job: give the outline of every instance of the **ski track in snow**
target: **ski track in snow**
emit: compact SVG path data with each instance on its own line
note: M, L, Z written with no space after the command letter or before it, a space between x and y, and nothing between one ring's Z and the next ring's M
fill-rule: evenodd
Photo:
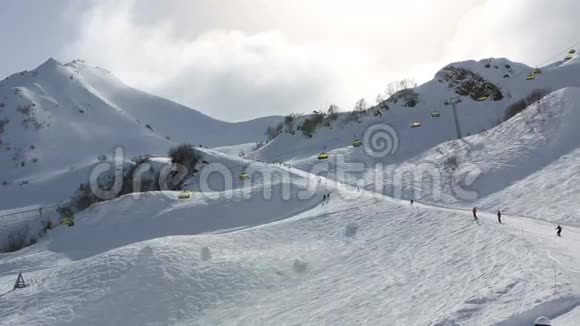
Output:
M450 207L436 207L416 202L411 208L408 202L363 191L357 192L354 186L336 186L335 181L324 179L323 184L337 198L326 205L308 208L294 217L256 227L219 234L202 236L194 242L213 239L211 247L224 245L222 241L232 237L240 240L249 236L257 242L252 245L242 242L248 251L237 263L236 271L247 270L253 282L236 284L237 290L213 289L223 303L181 304L185 307L158 316L147 313L138 318L128 316L126 310L113 308L122 302L135 302L136 297L128 295L144 284L143 294L132 309L149 305L145 298L153 296L175 309L177 304L171 300L187 300L187 291L175 288L172 278L180 278L200 268L212 268L193 258L191 252L178 259L194 263L190 269L162 258L176 250L182 254L191 251L188 238L150 240L139 246L137 262L126 265L123 251L135 256L135 245L111 249L98 255L69 261L61 256L62 265L50 268L29 266L33 281L29 288L4 294L5 304L0 304L0 313L11 321L26 321L29 325L42 324L41 317L51 320L47 325L101 325L95 314L103 309L110 312L106 319L108 324L120 324L129 317L129 324L163 324L163 319L174 325L273 325L296 324L327 325L378 324L405 321L407 325L521 325L530 318L525 309L534 305L509 294L513 292L544 299L535 303L544 307L541 312L556 317L573 311L578 302L574 295L580 287L568 274L580 261L580 256L571 249L580 242L580 233L577 228L565 226L563 239L556 237L551 223L510 215L504 215L505 225L498 225L492 213L480 212L481 225L474 224L469 210ZM431 250L418 257L425 246L411 239L412 245L403 244L409 233L444 236L430 245L448 249L446 260L469 252L485 262L464 270L459 260L449 265L470 275L462 280L476 286L473 291L450 285L451 279L437 280L430 264L438 265L441 261ZM518 277L497 278L492 271L505 265L490 253L488 244L490 240L502 252L501 246L532 247L510 272ZM362 228L367 222L370 228L349 240L337 235L325 235L319 232L329 228L341 233L346 221L356 221ZM557 259L560 282L559 289L563 295L553 295L549 280L530 280L537 274L544 278ZM29 318L29 309L54 296L56 290L64 291L52 305L54 312L46 312ZM427 313L418 319L414 310L405 306L419 303L414 297L425 291L431 292L428 302L432 307L420 305ZM450 287L463 302L443 301L429 288ZM404 289L414 294L408 301L393 305L385 295L392 289L399 289L390 295L401 296ZM407 257L412 251L418 261L432 263L407 269L401 257ZM42 244L25 249L19 261L42 254ZM293 271L290 263L295 259L303 260L307 267L304 272ZM8 270L2 271L0 284L8 285L15 275ZM384 220L383 215L392 211L403 216L390 221ZM29 308L14 295L33 291L23 299L30 301ZM27 316L15 315L10 306L16 303ZM210 288L218 285L208 274L198 286L208 281ZM70 300L79 297L91 304L78 306ZM555 308L548 302L559 302L566 297L567 309L562 310L562 302ZM497 317L488 317L490 306L501 311ZM97 290L91 283L102 278L104 288ZM102 218L87 222L98 225L106 221L106 215L100 214ZM129 287L120 295L113 291L116 286ZM532 285L544 284L549 290L527 288ZM313 178L305 172L292 171L302 178ZM305 309L304 302L324 310ZM193 317L188 309L198 310L203 314ZM153 249L142 255L145 243ZM551 265L540 259L545 256L551 257ZM51 238L57 239L65 230L59 230ZM56 252L42 260L57 259ZM264 266L265 270L251 272L256 266ZM338 311L352 309L347 317ZM81 275L90 270L92 276L88 279ZM162 282L160 289L148 282ZM130 203L132 198L121 198L120 202ZM450 244L449 234L458 238ZM91 226L79 221L79 228ZM172 291L178 291L174 299L170 299ZM106 256L107 265L99 262ZM396 255L402 246L408 248ZM499 287L494 282L507 282ZM469 237L478 240L469 244ZM408 280L418 283L409 286ZM498 237L506 239L496 243ZM359 301L365 305L352 305ZM177 243L185 244L182 250ZM65 283L53 283L59 279Z
M190 130L199 131L195 139L227 126L214 145L227 145L213 150L199 149L210 162L222 164L236 173L249 166L266 174L288 176L287 184L282 177L253 179L250 186L236 179L228 191L218 177L209 179L212 191L185 201L178 200L176 191L129 195L92 206L78 215L75 228L56 228L35 244L14 253L0 254L0 307L0 325L176 325L282 325L529 326L539 314L553 318L555 326L580 326L580 230L576 216L577 204L559 210L557 206L576 198L577 138L580 60L576 59L546 67L541 76L530 82L502 78L507 68L515 78L531 68L500 58L454 64L475 71L511 94L498 103L474 101L466 97L458 112L464 131L474 134L460 141L447 141L455 136L448 110L442 103L454 92L436 79L417 88L424 100L416 108L392 107L385 117L368 117L346 128L323 128L311 139L284 133L254 152L254 135L261 133L266 121L225 124L178 105L131 89L105 72L75 62L63 66L51 59L34 71L41 76L11 76L7 94L18 93L6 103L11 107L34 102L39 119L57 124L46 136L18 129L16 144L42 156L40 166L13 169L14 162L2 163L12 181L31 181L34 187L11 184L0 190L7 203L33 208L65 198L91 166L97 154L110 149L118 135L106 128L126 131L126 142L136 154L147 152L164 153L168 144L191 139ZM424 163L440 168L449 154L479 165L486 173L475 185L483 198L473 204L481 207L478 224L445 187L441 201L419 200L412 207L407 201L364 190L376 180L369 169L346 177L344 186L331 178L343 163L328 159L329 172L316 187L318 176L305 172L318 163L317 154L324 149L333 158L343 154L346 163L385 164L384 183L391 172L414 169ZM362 148L344 147L377 123L389 123L398 134L398 150L384 160L366 157ZM555 91L522 113L499 125L505 107L534 89L549 87ZM16 215L0 220L1 233L14 224L28 222L33 216ZM30 284L26 289L11 290L19 271ZM97 143L80 148L74 144L87 135ZM563 222L563 238L556 237L554 222ZM51 148L54 141L71 150L61 154ZM497 223L494 207L502 207L504 224ZM185 187L197 194L200 190L193 178ZM282 161L295 167L258 163L254 161ZM409 123L419 119L425 124L419 129L409 129ZM500 68L484 69L482 65L491 60ZM74 67L84 70L73 78L68 77ZM266 186L273 190L268 199L261 190ZM429 117L433 109L442 113L439 119ZM322 202L322 193L331 193L331 200ZM290 197L281 199L286 183ZM227 146L237 140L247 143Z

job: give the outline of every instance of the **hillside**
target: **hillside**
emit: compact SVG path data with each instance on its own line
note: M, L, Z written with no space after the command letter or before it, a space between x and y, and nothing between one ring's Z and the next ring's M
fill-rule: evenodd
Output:
M563 315L579 303L574 297L579 288L571 268L580 261L578 256L567 257L574 245L580 243L579 230L568 229L568 237L561 244L542 230L551 227L511 215L505 228L493 222L493 217L482 216L482 225L475 224L467 213L424 206L416 207L367 192L357 192L353 187L337 186L325 179L307 203L292 191L289 200L264 201L258 192L245 199L219 192L212 198L200 194L191 200L179 201L173 193L151 193L137 197L130 195L95 206L78 215L75 228L57 228L35 245L15 253L1 255L0 287L9 289L17 272L23 272L30 286L25 289L4 293L0 305L0 319L2 324L89 325L115 324L138 325L216 325L249 324L353 325L364 321L375 324L402 322L409 325L490 325L494 324L521 325L530 320L529 309L544 314ZM291 188L303 183L307 174L291 175ZM321 203L321 191L333 193L329 203ZM556 294L553 287L555 267L558 276ZM523 236L521 231L534 232L535 237ZM556 268L549 256L562 261Z
M439 144L457 137L456 128L451 105L445 105L451 98L458 97L461 101L457 106L457 113L461 136L473 135L497 126L505 120L506 110L510 105L526 97L535 90L555 91L565 87L580 87L580 81L577 76L580 72L580 61L576 58L565 62L557 62L541 69L541 73L532 80L525 79L534 69L521 63L515 63L503 58L461 62L450 64L439 71L432 80L413 89L398 93L382 103L367 110L358 121L350 121L348 112L344 113L335 121L330 123L330 127L320 126L311 138L304 137L298 129L293 134L284 132L251 156L258 160L275 161L300 160L310 156L314 156L323 151L330 151L347 147L356 139L363 139L368 129L377 124L387 124L393 129L386 135L389 142L398 142L394 152L382 157L384 163L399 163ZM420 128L410 128L413 122L422 123ZM410 103L408 98L415 98ZM433 117L434 112L440 116ZM297 121L294 128L301 123Z
M2 201L0 208L15 207L35 202L23 200L27 196L33 196L37 201L49 189L64 189L69 193L81 182L87 179L89 169L103 157L112 160L116 149L121 149L124 160L139 155L165 155L170 147L181 143L202 144L210 147L257 141L263 138L263 131L268 125L277 123L280 117L269 117L241 123L229 123L213 119L185 106L128 87L106 70L88 65L81 61L75 61L63 65L52 58L35 69L15 74L0 82L0 197L11 198L10 203ZM61 196L41 199L46 203L67 198Z
M283 133L261 149L248 155L263 160L282 160L306 171L318 171L332 178L389 196L438 203L489 208L500 207L505 210L548 220L576 224L580 223L573 206L561 205L576 197L574 183L575 159L579 147L576 126L580 121L576 104L580 102L580 64L577 58L568 61L555 63L543 68L534 80L525 80L531 68L501 60L497 61L498 69L484 67L487 60L480 62L471 61L450 65L442 69L437 75L468 68L492 81L504 95L501 100L474 101L469 95L461 96L462 102L457 105L459 123L464 138L456 141L455 124L449 107L437 111L441 113L440 118L431 118L429 107L437 102L456 95L454 88L434 80L418 87L415 91L421 99L430 99L411 108L394 104L381 117L365 116L360 123L335 123L331 128L321 127L311 139L298 134ZM535 90L545 90L546 95L519 107L524 112L504 122L507 108ZM510 66L515 77L499 80L506 64ZM318 153L327 151L330 156L328 160L317 160ZM360 139L363 146L356 148L350 145L354 139ZM410 128L411 121L421 121L421 128Z
M212 149L196 148L202 159L179 191L154 191L130 194L95 204L74 214L74 227L56 226L19 251L0 253L0 325L175 325L334 325L529 326L540 314L553 318L555 326L577 326L580 306L580 227L577 176L580 145L576 126L580 123L580 61L576 58L544 66L532 81L525 78L533 68L503 59L459 62L443 67L432 80L411 90L403 90L377 106L357 113L342 112L334 121L323 115L320 125L308 137L297 127L317 114L298 117L291 128L284 126L278 135L255 151L253 142L242 139ZM138 110L145 98L94 67L70 76L63 73L85 64L60 65L49 62L75 94L86 88L107 115L87 123L83 117L92 111L59 113L64 120L46 118L39 132L61 123L51 139L62 139L73 150L58 157L61 149L50 151L47 143L39 143L48 163L29 175L27 162L22 168L6 167L11 176L34 181L19 188L0 187L0 195L11 200L5 207L27 206L33 213L0 217L0 237L7 242L18 240L18 229L32 234L45 227L33 210L71 194L96 161L90 146L106 148L116 137L78 142L84 131L123 129L132 148L163 155L151 159L153 171L171 161L165 154L181 135L187 139L192 132L183 125L173 128L165 121L143 128L150 115L165 114L161 109ZM44 109L51 100L23 87L17 98ZM444 103L454 96L462 100L456 107L463 139L457 139L451 108ZM21 145L43 138L33 133L24 124ZM29 286L11 291L18 274L22 273ZM537 89L546 91L533 101L518 102ZM44 86L46 93L61 98L75 98ZM71 140L56 132L61 129L79 133ZM58 213L48 210L42 217L58 221ZM179 121L187 111L169 109ZM503 224L497 223L496 209L503 210ZM562 236L556 236L556 222L564 226ZM74 170L67 167L66 159L77 162ZM472 216L472 206L480 207L477 219ZM158 131L173 132L170 140ZM317 156L323 151L330 155L326 160ZM362 141L358 148L351 144L357 139ZM39 77L47 65L37 68ZM506 116L509 106L518 108ZM410 128L416 120L422 126ZM208 135L223 136L217 130Z

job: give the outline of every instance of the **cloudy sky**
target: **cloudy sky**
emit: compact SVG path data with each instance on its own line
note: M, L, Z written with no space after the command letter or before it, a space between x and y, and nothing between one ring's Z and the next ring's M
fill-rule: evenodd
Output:
M345 110L351 108L356 100L364 96L371 104L389 81L411 77L420 82L429 80L437 70L449 62L490 57L505 57L532 65L541 64L580 39L580 1L576 0L229 0L2 0L0 12L0 76L35 67L51 56L62 62L82 57L90 64L105 67L130 85L179 102L219 119L237 121L268 115L324 109L334 102Z

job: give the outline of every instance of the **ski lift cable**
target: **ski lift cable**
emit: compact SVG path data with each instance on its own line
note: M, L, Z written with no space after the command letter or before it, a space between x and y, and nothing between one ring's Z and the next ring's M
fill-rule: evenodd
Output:
M0 215L0 217L4 217L17 215L32 212L37 212L40 210L44 211L45 210L62 207L70 203L63 203L61 204L49 206L40 207L33 209L22 210L17 212L7 213L9 214L4 214Z

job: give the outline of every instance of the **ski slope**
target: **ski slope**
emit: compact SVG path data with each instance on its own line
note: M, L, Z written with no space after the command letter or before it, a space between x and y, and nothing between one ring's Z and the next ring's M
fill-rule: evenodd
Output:
M425 325L528 326L541 314L552 318L555 326L577 326L580 318L580 225L576 216L577 125L580 121L576 106L580 99L577 59L545 66L541 76L530 82L524 80L529 67L500 58L456 63L450 66L468 69L497 84L504 96L503 100L478 102L466 95L458 108L463 131L473 134L457 141L449 109L441 104L455 92L439 79L445 77L445 67L432 81L417 88L422 100L414 109L395 105L380 117L367 116L359 123L322 128L310 140L300 135L282 134L256 151L250 139L213 149L200 148L205 164L183 186L194 195L189 199L179 199L179 192L165 191L132 194L97 204L77 214L74 228L60 227L51 230L35 244L11 253L0 253L0 325ZM13 204L34 210L74 189L73 184L94 165L94 148L86 148L59 158L51 152L53 162L33 173L9 170L13 178L30 178L32 187L4 188ZM78 62L71 65L48 64L89 90L115 114L125 115L118 128L133 128L134 121L145 121L138 108L145 100L104 73ZM383 156L370 156L367 145L355 149L349 144L369 128L389 123L397 144ZM549 95L508 121L501 122L505 107L537 88L553 87ZM144 150L161 149L173 141L146 128L134 134ZM0 220L0 235L5 236L9 227L35 221L34 215L14 215ZM464 172L458 182L447 158L480 169L472 181ZM29 287L11 291L18 273L23 273ZM160 122L158 129L190 135L185 125L172 129ZM439 184L421 173L434 169L440 173ZM76 161L74 170L56 163L68 157ZM420 129L408 128L413 119L425 122ZM472 206L480 207L478 222L470 215ZM330 159L323 161L316 159L320 151L328 151ZM562 238L555 235L556 222L563 225ZM494 212L503 210L503 224L498 223ZM429 116L434 108L443 114L438 120ZM63 90L54 83L48 95ZM356 162L362 167L343 175ZM66 74L81 66L72 79ZM244 172L251 176L247 181L238 177ZM457 182L466 193L457 194ZM97 130L105 122L94 120ZM169 159L155 158L161 164Z
M575 205L564 204L578 197L576 177L579 142L577 126L580 121L577 105L580 101L580 87L567 87L552 92L511 119L486 131L458 140L447 141L433 147L420 143L431 139L423 139L420 134L414 135L415 129L406 128L408 133L389 132L396 131L395 127L382 134L387 142L384 148L392 150L381 158L368 155L367 148L346 146L329 151L330 158L322 163L315 155L292 158L287 162L305 171L322 170L326 176L393 197L468 207L479 206L494 210L498 208L509 212L577 226L580 222ZM316 139L313 146L330 143L337 140L329 136L326 140L321 136L322 140ZM363 146L374 147L370 141ZM437 135L438 130L432 130L432 135ZM428 148L420 152L418 147ZM290 141L289 134L284 140ZM370 129L374 126L369 122Z
M240 123L230 123L216 120L192 109L129 87L106 70L88 65L79 59L63 65L51 58L35 69L14 74L0 81L0 197L7 199L0 202L0 210L39 203L52 204L66 199L79 184L86 181L93 165L101 161L97 158L104 156L109 160L122 155L124 160L141 155L166 155L170 147L185 143L214 147L261 140L266 127L279 121L280 117L273 116Z
M505 225L496 224L492 215L482 214L480 226L474 223L468 212L403 202L335 183L325 178L318 191L332 193L330 201L323 206L320 193L308 202L293 198L285 202L259 203L261 196L237 203L225 193L213 203L205 197L180 202L172 193L143 194L140 198L130 195L92 207L77 218L77 227L53 229L40 243L16 253L2 255L0 286L8 290L18 271L24 273L31 286L4 294L0 306L0 319L4 325L116 325L223 325L290 324L313 325L393 324L420 325L523 325L527 312L537 306L545 314L565 313L545 308L566 305L566 313L578 305L578 279L579 253L574 250L580 242L580 230L566 226L563 239L555 237L551 224L514 216L504 216ZM349 238L345 234L345 226L356 222L358 232ZM199 255L202 247L211 248L211 259L205 260ZM292 177L298 184L305 181L306 173ZM269 212L266 205L275 205L277 213ZM558 281L554 289L554 273Z

